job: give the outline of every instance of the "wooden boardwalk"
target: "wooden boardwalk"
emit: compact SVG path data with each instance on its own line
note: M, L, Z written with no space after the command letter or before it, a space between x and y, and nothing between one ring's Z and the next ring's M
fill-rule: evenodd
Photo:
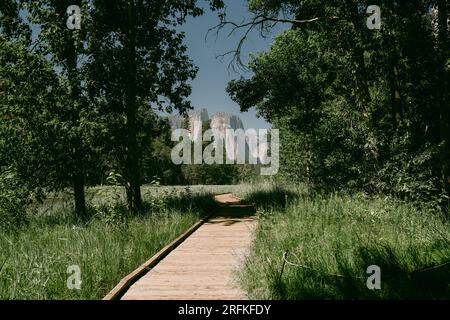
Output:
M133 285L129 289L121 299L126 300L241 300L246 299L245 293L240 290L236 284L234 271L240 266L251 245L254 228L256 224L253 214L253 208L241 204L239 199L230 195L216 196L216 201L226 205L218 214L203 225L151 270Z

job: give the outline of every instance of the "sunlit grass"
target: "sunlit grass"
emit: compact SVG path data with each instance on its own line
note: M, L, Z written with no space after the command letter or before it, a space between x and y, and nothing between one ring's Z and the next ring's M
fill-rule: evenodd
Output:
M0 234L0 299L100 299L108 292L124 277L148 259L163 247L190 227L203 216L211 213L215 205L212 198L213 193L226 192L226 187L197 187L193 188L143 187L145 206L139 214L130 215L125 211L121 188L104 187L89 190L89 212L91 216L88 221L81 221L74 216L71 201L67 194L57 195L46 200L45 205L36 207L31 213L25 226L13 232ZM77 265L81 270L82 290L70 290L67 286L67 267Z
M194 212L183 213L161 214L140 218L131 219L125 223L112 225L99 221L95 221L86 226L61 225L52 227L30 226L14 235L3 235L0 240L0 262L6 262L0 274L0 299L98 299L102 297L118 283L120 279L137 267L166 244L192 225L198 218ZM67 268L72 265L78 265L81 269L82 290L69 290L66 284L68 277Z
M275 188L272 193L255 190L246 194L249 199L264 199L263 206L259 206L256 239L251 252L239 275L242 286L252 299L403 299L429 298L433 299L450 298L450 264L426 271L421 269L440 265L450 261L450 224L442 213L430 207L413 205L386 198L370 198L363 195L344 195L310 196L303 191L287 192L283 198L281 188ZM369 276L367 269L371 264L381 267L381 290L369 290L366 283ZM297 265L283 264L283 254L288 251L287 260Z

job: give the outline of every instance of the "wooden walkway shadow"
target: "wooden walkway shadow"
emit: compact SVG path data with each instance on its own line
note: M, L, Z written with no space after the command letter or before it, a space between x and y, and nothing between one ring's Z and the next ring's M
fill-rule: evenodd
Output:
M215 200L221 204L221 209L146 274L133 284L122 297L123 300L239 300L246 299L245 293L236 285L234 274L235 269L239 268L250 247L253 237L253 231L256 224L253 207L245 204L238 198L230 194L216 196Z

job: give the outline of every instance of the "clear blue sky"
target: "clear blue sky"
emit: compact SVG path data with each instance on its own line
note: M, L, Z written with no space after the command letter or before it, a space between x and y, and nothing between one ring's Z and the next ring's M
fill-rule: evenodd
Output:
M186 35L185 43L188 47L188 54L199 68L199 72L192 84L193 91L190 99L195 109L207 108L210 116L219 111L231 113L240 117L244 123L245 128L265 129L271 126L261 118L257 118L254 110L245 113L241 113L238 105L231 100L225 90L228 82L241 76L249 77L251 75L242 71L239 74L228 68L231 56L225 58L221 61L215 57L236 48L243 32L238 32L235 36L228 37L230 29L222 31L217 38L214 32L205 40L208 29L218 24L219 20L217 13L207 10L203 16L189 19L187 23L180 28ZM267 50L272 42L274 37L282 31L288 25L280 25L266 38L261 37L258 31L251 33L242 51L243 61L247 61L250 53ZM251 16L246 7L247 0L225 0L227 7L227 20L235 22L241 22Z

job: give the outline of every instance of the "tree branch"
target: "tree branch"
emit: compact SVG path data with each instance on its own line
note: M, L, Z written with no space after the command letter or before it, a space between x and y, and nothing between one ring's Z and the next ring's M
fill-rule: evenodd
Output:
M241 38L236 49L217 56L215 57L222 60L229 55L234 55L228 66L236 72L236 64L240 70L249 70L242 61L241 54L242 48L249 35L255 28L260 27L261 36L265 37L264 30L275 27L279 23L287 23L295 25L299 25L311 23L319 21L330 20L338 20L338 16L325 17L327 18L317 17L309 19L289 19L272 17L261 14L254 16L250 21L239 24L232 21L222 20L221 23L209 29L205 37L205 42L209 34L213 31L215 31L216 39L218 38L220 32L228 26L231 26L231 30L228 34L229 37L239 30L246 29L245 33ZM269 26L264 25L268 22L274 22Z

